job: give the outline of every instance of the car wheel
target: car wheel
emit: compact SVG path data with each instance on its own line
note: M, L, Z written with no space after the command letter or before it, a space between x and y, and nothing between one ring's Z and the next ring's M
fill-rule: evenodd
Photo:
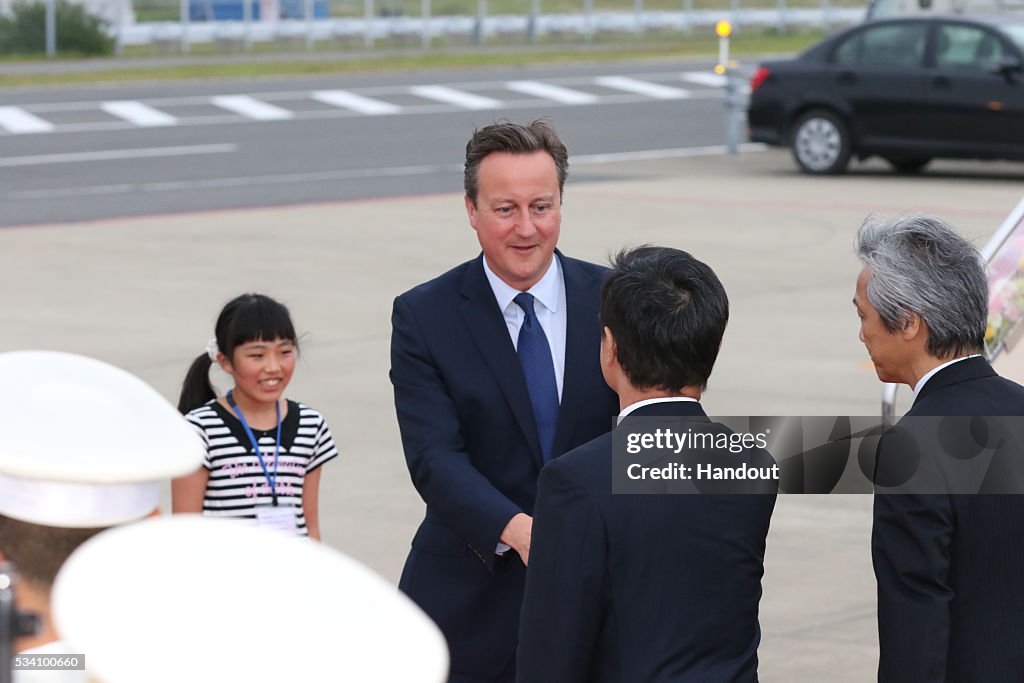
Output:
M807 112L798 118L792 129L791 148L794 159L802 171L812 174L839 174L845 171L851 155L850 136L846 125L839 116L827 110L820 109Z
M904 174L914 174L923 170L930 162L932 158L920 157L886 157L886 161L892 166L897 173Z

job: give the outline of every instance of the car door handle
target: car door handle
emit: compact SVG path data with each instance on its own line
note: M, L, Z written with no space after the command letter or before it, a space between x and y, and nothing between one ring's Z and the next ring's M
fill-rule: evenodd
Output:
M933 79L933 87L941 89L948 89L952 87L952 81L948 77L944 76L938 76Z
M851 71L840 71L837 76L837 81L839 84L848 85L856 83L857 77L855 73Z

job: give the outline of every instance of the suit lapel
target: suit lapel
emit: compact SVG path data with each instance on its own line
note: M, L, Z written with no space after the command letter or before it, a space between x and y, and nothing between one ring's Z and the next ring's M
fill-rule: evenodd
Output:
M463 279L460 292L463 297L459 310L474 342L497 381L525 438L536 461L542 465L543 459L529 397L522 369L504 319L483 269L482 255L470 264Z
M600 375L599 363L600 343L599 311L599 281L587 272L576 262L559 254L565 286L567 307L565 365L558 424L553 449L553 458L568 450L576 425L576 421L597 374Z

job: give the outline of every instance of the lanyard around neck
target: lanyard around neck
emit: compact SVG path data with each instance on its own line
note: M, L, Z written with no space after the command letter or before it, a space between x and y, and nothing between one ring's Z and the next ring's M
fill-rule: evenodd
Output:
M226 396L226 400L235 413L251 443L271 491L272 502L274 506L278 505L276 486L281 439L281 417L280 402L276 402L276 415L277 419L276 438L274 456L274 467L273 476L269 472L263 457L259 444L244 415L233 398L233 392L229 391Z

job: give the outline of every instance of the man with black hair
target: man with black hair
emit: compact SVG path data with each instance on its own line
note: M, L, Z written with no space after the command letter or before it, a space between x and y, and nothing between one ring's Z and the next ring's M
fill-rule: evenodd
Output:
M644 247L619 254L603 287L601 365L606 382L620 396L620 424L613 434L603 435L546 465L539 480L532 549L520 627L517 680L523 683L570 683L586 681L629 683L666 682L753 682L757 680L758 612L766 537L775 501L774 483L763 493L613 495L613 445L616 433L641 420L658 420L680 429L722 429L709 421L699 402L715 362L728 319L728 298L714 271L685 252L668 248ZM731 453L727 449L703 453L720 462L772 462L766 451Z

